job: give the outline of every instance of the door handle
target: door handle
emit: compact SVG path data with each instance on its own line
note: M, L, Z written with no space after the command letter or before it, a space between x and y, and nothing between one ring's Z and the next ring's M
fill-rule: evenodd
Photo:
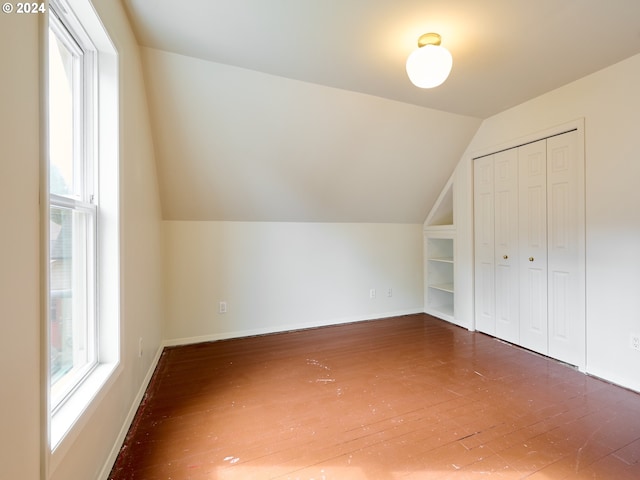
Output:
M532 262L534 261L534 257L529 257L529 261Z
M508 255L503 255L503 259L506 260L509 258Z

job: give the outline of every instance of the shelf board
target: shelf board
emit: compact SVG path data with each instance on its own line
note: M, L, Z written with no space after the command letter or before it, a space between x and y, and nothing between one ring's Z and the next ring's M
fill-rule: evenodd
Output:
M423 231L428 232L441 232L450 233L451 236L447 236L442 238L451 238L455 235L456 229L455 225L451 224L447 224L445 225L426 225L423 227Z
M428 258L429 261L441 262L446 263L453 263L454 259L451 257L431 257L433 258Z
M444 283L442 284L436 284L428 285L429 288L431 288L450 293L454 293L454 284L452 283Z
M453 321L454 317L454 310L452 305L440 305L436 306L429 306L425 312L448 321Z

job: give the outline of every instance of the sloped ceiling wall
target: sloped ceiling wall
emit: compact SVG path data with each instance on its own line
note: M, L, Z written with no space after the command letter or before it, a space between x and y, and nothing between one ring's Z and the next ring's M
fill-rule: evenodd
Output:
M289 79L153 49L141 48L154 132L164 219L170 220L421 223L481 123L480 119L430 109L372 96Z
M279 76L372 95L459 114L486 118L640 52L640 2L636 0L480 0L277 0L122 0L128 11L140 45ZM407 78L405 64L407 57L417 46L418 37L429 31L442 34L442 43L453 55L453 71L443 86L427 91L413 87Z

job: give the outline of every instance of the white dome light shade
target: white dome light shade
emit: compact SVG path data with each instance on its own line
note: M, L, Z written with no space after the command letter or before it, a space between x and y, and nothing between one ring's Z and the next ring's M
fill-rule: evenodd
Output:
M410 80L416 86L420 88L432 88L441 85L448 77L452 67L452 57L449 51L445 48L438 45L428 44L412 52L409 56L406 63L406 70Z

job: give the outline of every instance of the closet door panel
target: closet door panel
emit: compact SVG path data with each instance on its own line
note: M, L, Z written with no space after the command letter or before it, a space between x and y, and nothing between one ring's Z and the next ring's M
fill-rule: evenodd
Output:
M517 148L495 154L494 164L495 226L495 302L496 336L513 343L519 343L519 326L518 249L518 157Z
M577 132L572 132L547 139L548 200L548 264L549 278L548 295L549 355L560 360L576 365L584 365L585 349L585 319L584 315L585 295L583 266L584 260L584 165L580 163L577 153Z
M493 155L479 159L474 162L474 207L475 229L475 309L476 329L495 336L495 289L494 240L494 168Z
M519 252L520 302L520 345L543 354L548 354L547 295L547 180L546 140L542 140L519 148L518 153L519 185L519 230L520 248Z

